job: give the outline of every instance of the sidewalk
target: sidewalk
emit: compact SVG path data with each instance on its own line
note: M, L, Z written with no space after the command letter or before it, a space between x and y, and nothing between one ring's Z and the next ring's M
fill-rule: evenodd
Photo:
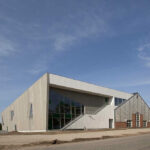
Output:
M102 130L95 131L91 131L79 132L74 131L70 133L64 133L63 135L63 132L54 134L46 134L24 135L0 135L0 145L21 145L35 143L42 142L46 142L56 140L56 139L62 141L71 141L75 139L86 138L101 138L105 136L111 136L109 137L118 136L126 136L138 134L150 133L150 128L144 128L140 129L135 129L117 130L100 131Z

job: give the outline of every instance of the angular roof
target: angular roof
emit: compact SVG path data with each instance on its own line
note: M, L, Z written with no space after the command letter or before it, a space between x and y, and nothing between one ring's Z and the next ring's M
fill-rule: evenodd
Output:
M50 86L54 87L61 88L74 91L86 93L97 95L104 96L112 97L112 96L125 99L129 99L129 98L134 95L132 94L128 94L130 93L123 92L116 90L100 86L88 83L81 81L68 78L52 74L49 74L49 82Z

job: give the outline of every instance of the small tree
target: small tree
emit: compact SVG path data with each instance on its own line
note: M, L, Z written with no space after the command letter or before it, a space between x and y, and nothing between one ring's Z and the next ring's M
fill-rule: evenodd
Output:
M2 124L0 122L0 130L2 130Z

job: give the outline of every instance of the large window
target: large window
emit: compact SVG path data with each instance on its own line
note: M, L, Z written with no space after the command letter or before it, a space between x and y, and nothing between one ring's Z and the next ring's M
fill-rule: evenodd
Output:
M136 127L140 127L140 114L138 113L136 113Z
M62 95L54 90L55 89L50 89L50 93L49 108L49 129L59 129L63 127L72 120L77 117L83 113L84 109L83 105L71 99L66 96Z
M105 102L108 106L109 102L109 98L105 98Z
M127 128L131 128L132 126L132 120L127 120Z
M125 100L126 99L116 98L115 99L115 106L117 106L124 102Z
M143 120L143 127L147 127L147 121L145 120Z

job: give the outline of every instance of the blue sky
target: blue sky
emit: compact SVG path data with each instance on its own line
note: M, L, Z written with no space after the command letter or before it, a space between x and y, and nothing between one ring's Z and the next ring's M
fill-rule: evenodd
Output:
M46 72L52 73L76 79L112 88L131 93L138 91L150 106L150 8L149 10L150 0L106 0L60 0L7 0L0 0L0 112L10 104L30 86L35 81Z

